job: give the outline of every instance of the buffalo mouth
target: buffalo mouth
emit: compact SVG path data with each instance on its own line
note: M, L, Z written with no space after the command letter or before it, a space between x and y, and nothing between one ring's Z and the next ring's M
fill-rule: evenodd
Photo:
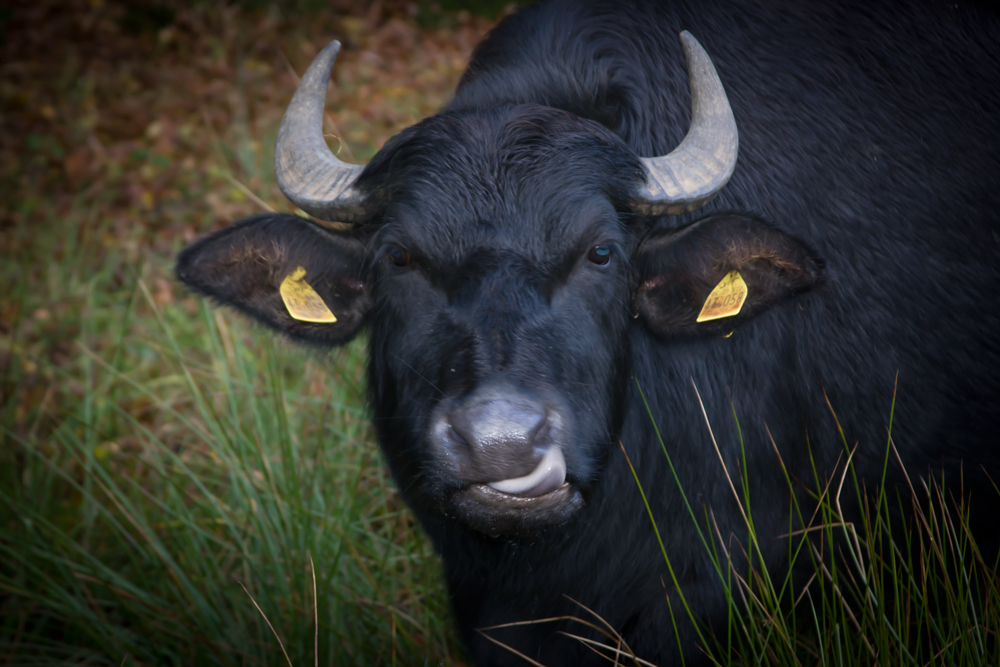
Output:
M454 493L450 500L452 508L459 519L478 532L493 536L530 533L542 528L566 522L583 507L584 502L578 487L566 481L566 466L559 447L550 447L534 471L523 477L492 482L471 484Z

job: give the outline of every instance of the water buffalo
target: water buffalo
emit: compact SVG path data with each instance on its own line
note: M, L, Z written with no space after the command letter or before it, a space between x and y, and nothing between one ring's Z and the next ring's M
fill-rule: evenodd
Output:
M724 609L719 582L694 531L654 429L658 428L688 498L699 513L710 508L722 536L746 532L705 421L711 423L722 460L745 476L764 559L777 568L786 560L790 496L770 437L794 479L828 474L844 448L827 400L836 411L861 479L880 478L885 455L886 428L898 375L893 436L909 469L964 470L967 490L999 472L1000 324L1000 69L997 16L965 3L628 1L551 0L504 19L479 47L447 108L392 137L366 167L341 163L328 148L320 131L326 90L339 45L326 46L303 77L283 120L276 146L277 181L289 199L317 219L352 224L332 226L285 214L259 215L202 239L181 253L176 274L184 283L296 340L332 347L368 331L370 403L380 445L399 489L441 554L451 601L463 637L477 665L524 664L476 629L516 621L580 614L570 597L599 613L642 658L664 665L700 661L625 454L646 492L680 586L696 616L711 621ZM556 632L580 627L555 622L493 631L490 636L547 665L604 664L587 647Z

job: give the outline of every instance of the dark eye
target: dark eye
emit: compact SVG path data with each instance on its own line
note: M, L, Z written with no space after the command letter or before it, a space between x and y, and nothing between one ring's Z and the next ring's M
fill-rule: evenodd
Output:
M599 265L605 265L609 263L612 255L611 247L606 245L599 245L590 249L588 253L588 260Z
M410 254L405 250L401 248L393 248L388 254L394 264L399 267L403 267L409 264L411 260Z

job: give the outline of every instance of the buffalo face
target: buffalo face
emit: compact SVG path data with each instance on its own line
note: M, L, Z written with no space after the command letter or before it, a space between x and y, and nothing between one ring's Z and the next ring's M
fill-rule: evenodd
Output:
M491 111L442 114L395 138L370 165L360 184L375 189L392 189L391 201L370 240L374 293L370 382L380 440L388 451L398 452L401 488L420 488L412 502L455 516L479 531L491 534L522 531L565 520L583 505L586 491L619 429L627 385L630 258L635 241L614 194L628 191L642 167L615 137L597 125L545 107L523 106Z

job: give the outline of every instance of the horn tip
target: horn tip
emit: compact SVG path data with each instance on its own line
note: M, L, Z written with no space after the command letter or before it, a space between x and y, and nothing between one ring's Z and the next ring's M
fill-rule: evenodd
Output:
M323 58L324 59L335 58L339 55L342 45L340 41L336 39L334 39L325 46L318 55L317 59Z
M686 56L690 58L691 54L700 52L704 54L704 49L698 40L687 30L683 30L678 34ZM708 57L706 53L704 57Z

